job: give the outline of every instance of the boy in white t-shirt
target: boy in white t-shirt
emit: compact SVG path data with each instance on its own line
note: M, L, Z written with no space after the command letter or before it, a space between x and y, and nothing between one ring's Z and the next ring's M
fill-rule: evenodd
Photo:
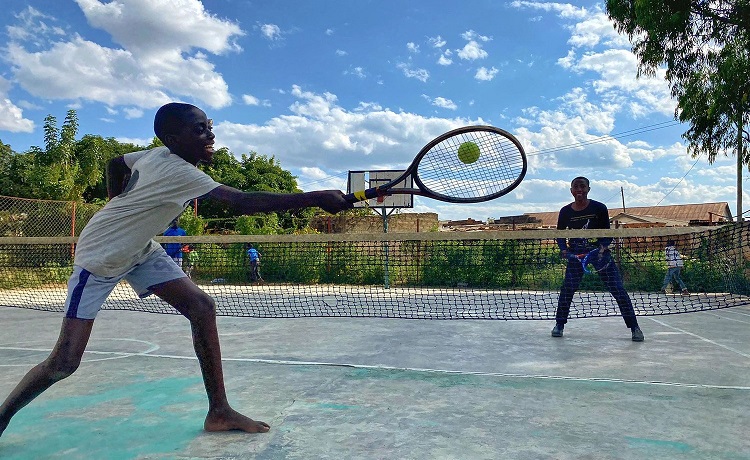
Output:
M675 240L668 240L665 250L665 254L668 270L663 281L661 292L666 294L666 289L669 284L673 282L677 283L683 295L687 295L690 293L681 277L681 270L684 265L681 255L675 246Z
M196 167L199 162L210 163L214 152L212 122L202 110L189 104L170 103L157 110L154 123L155 133L165 146L117 157L109 163L107 173L109 202L92 218L80 235L75 254L74 271L69 280L64 319L58 341L48 358L28 372L0 407L0 436L18 411L56 382L70 376L78 367L91 333L95 316L111 291L124 278L142 298L154 293L190 320L194 343L210 406L203 426L206 431L238 430L256 433L270 430L269 424L251 419L230 408L225 391L214 300L194 284L152 238L162 232L195 198L204 196L230 204L239 215L317 206L332 214L352 207L341 191L333 190L291 194L263 192L244 192L218 183Z

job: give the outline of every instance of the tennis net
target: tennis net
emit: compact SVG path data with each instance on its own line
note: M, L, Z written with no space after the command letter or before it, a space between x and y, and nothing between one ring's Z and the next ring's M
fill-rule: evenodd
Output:
M258 317L375 317L425 319L554 319L566 266L555 239L612 237L611 254L638 315L662 315L724 308L750 304L750 225L731 224L726 226L603 230L539 230L492 232L450 232L379 234L251 235L172 237L157 237L159 243L178 243L184 248L183 267L197 284L216 300L218 315ZM63 238L0 238L0 306L62 311L75 250L75 237ZM616 304L598 274L585 274L573 300L569 317L578 318L620 315ZM176 313L172 307L154 296L140 300L124 281L112 293L102 309ZM685 296L680 289L661 291L667 268L664 246L672 239L683 258L682 277L691 293ZM246 251L251 244L260 252L259 279L255 280Z

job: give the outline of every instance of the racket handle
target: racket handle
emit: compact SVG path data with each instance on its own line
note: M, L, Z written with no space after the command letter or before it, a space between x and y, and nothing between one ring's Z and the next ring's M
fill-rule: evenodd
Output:
M350 203L354 203L362 201L369 199L376 198L382 195L378 191L377 187L373 188L367 189L344 195L344 199Z

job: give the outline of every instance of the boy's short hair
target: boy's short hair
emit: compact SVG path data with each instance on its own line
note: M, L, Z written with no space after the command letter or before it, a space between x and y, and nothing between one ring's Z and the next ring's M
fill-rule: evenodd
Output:
M675 241L670 239L670 240L667 241L667 246L673 246L675 245Z
M173 134L181 128L185 119L185 115L198 107L190 104L173 102L164 105L157 110L154 120L154 131L157 137L165 144L165 136L168 134Z
M590 183L589 179L583 176L578 176L571 181L571 187L572 187L574 182L579 179L585 181L587 187L590 187Z

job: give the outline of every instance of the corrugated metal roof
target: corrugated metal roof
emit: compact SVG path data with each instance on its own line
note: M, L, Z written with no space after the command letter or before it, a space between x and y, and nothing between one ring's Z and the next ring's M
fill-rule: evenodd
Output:
M681 205L634 207L625 207L625 214L635 216L649 216L651 221L661 219L668 223L677 222L681 222L685 225L691 222L716 222L720 220L728 221L732 219L732 214L727 202L716 202L714 203L686 204ZM542 220L540 226L551 227L556 227L559 210L552 212L530 213L523 214ZM609 208L609 213L610 219L624 212L620 206L615 208Z

